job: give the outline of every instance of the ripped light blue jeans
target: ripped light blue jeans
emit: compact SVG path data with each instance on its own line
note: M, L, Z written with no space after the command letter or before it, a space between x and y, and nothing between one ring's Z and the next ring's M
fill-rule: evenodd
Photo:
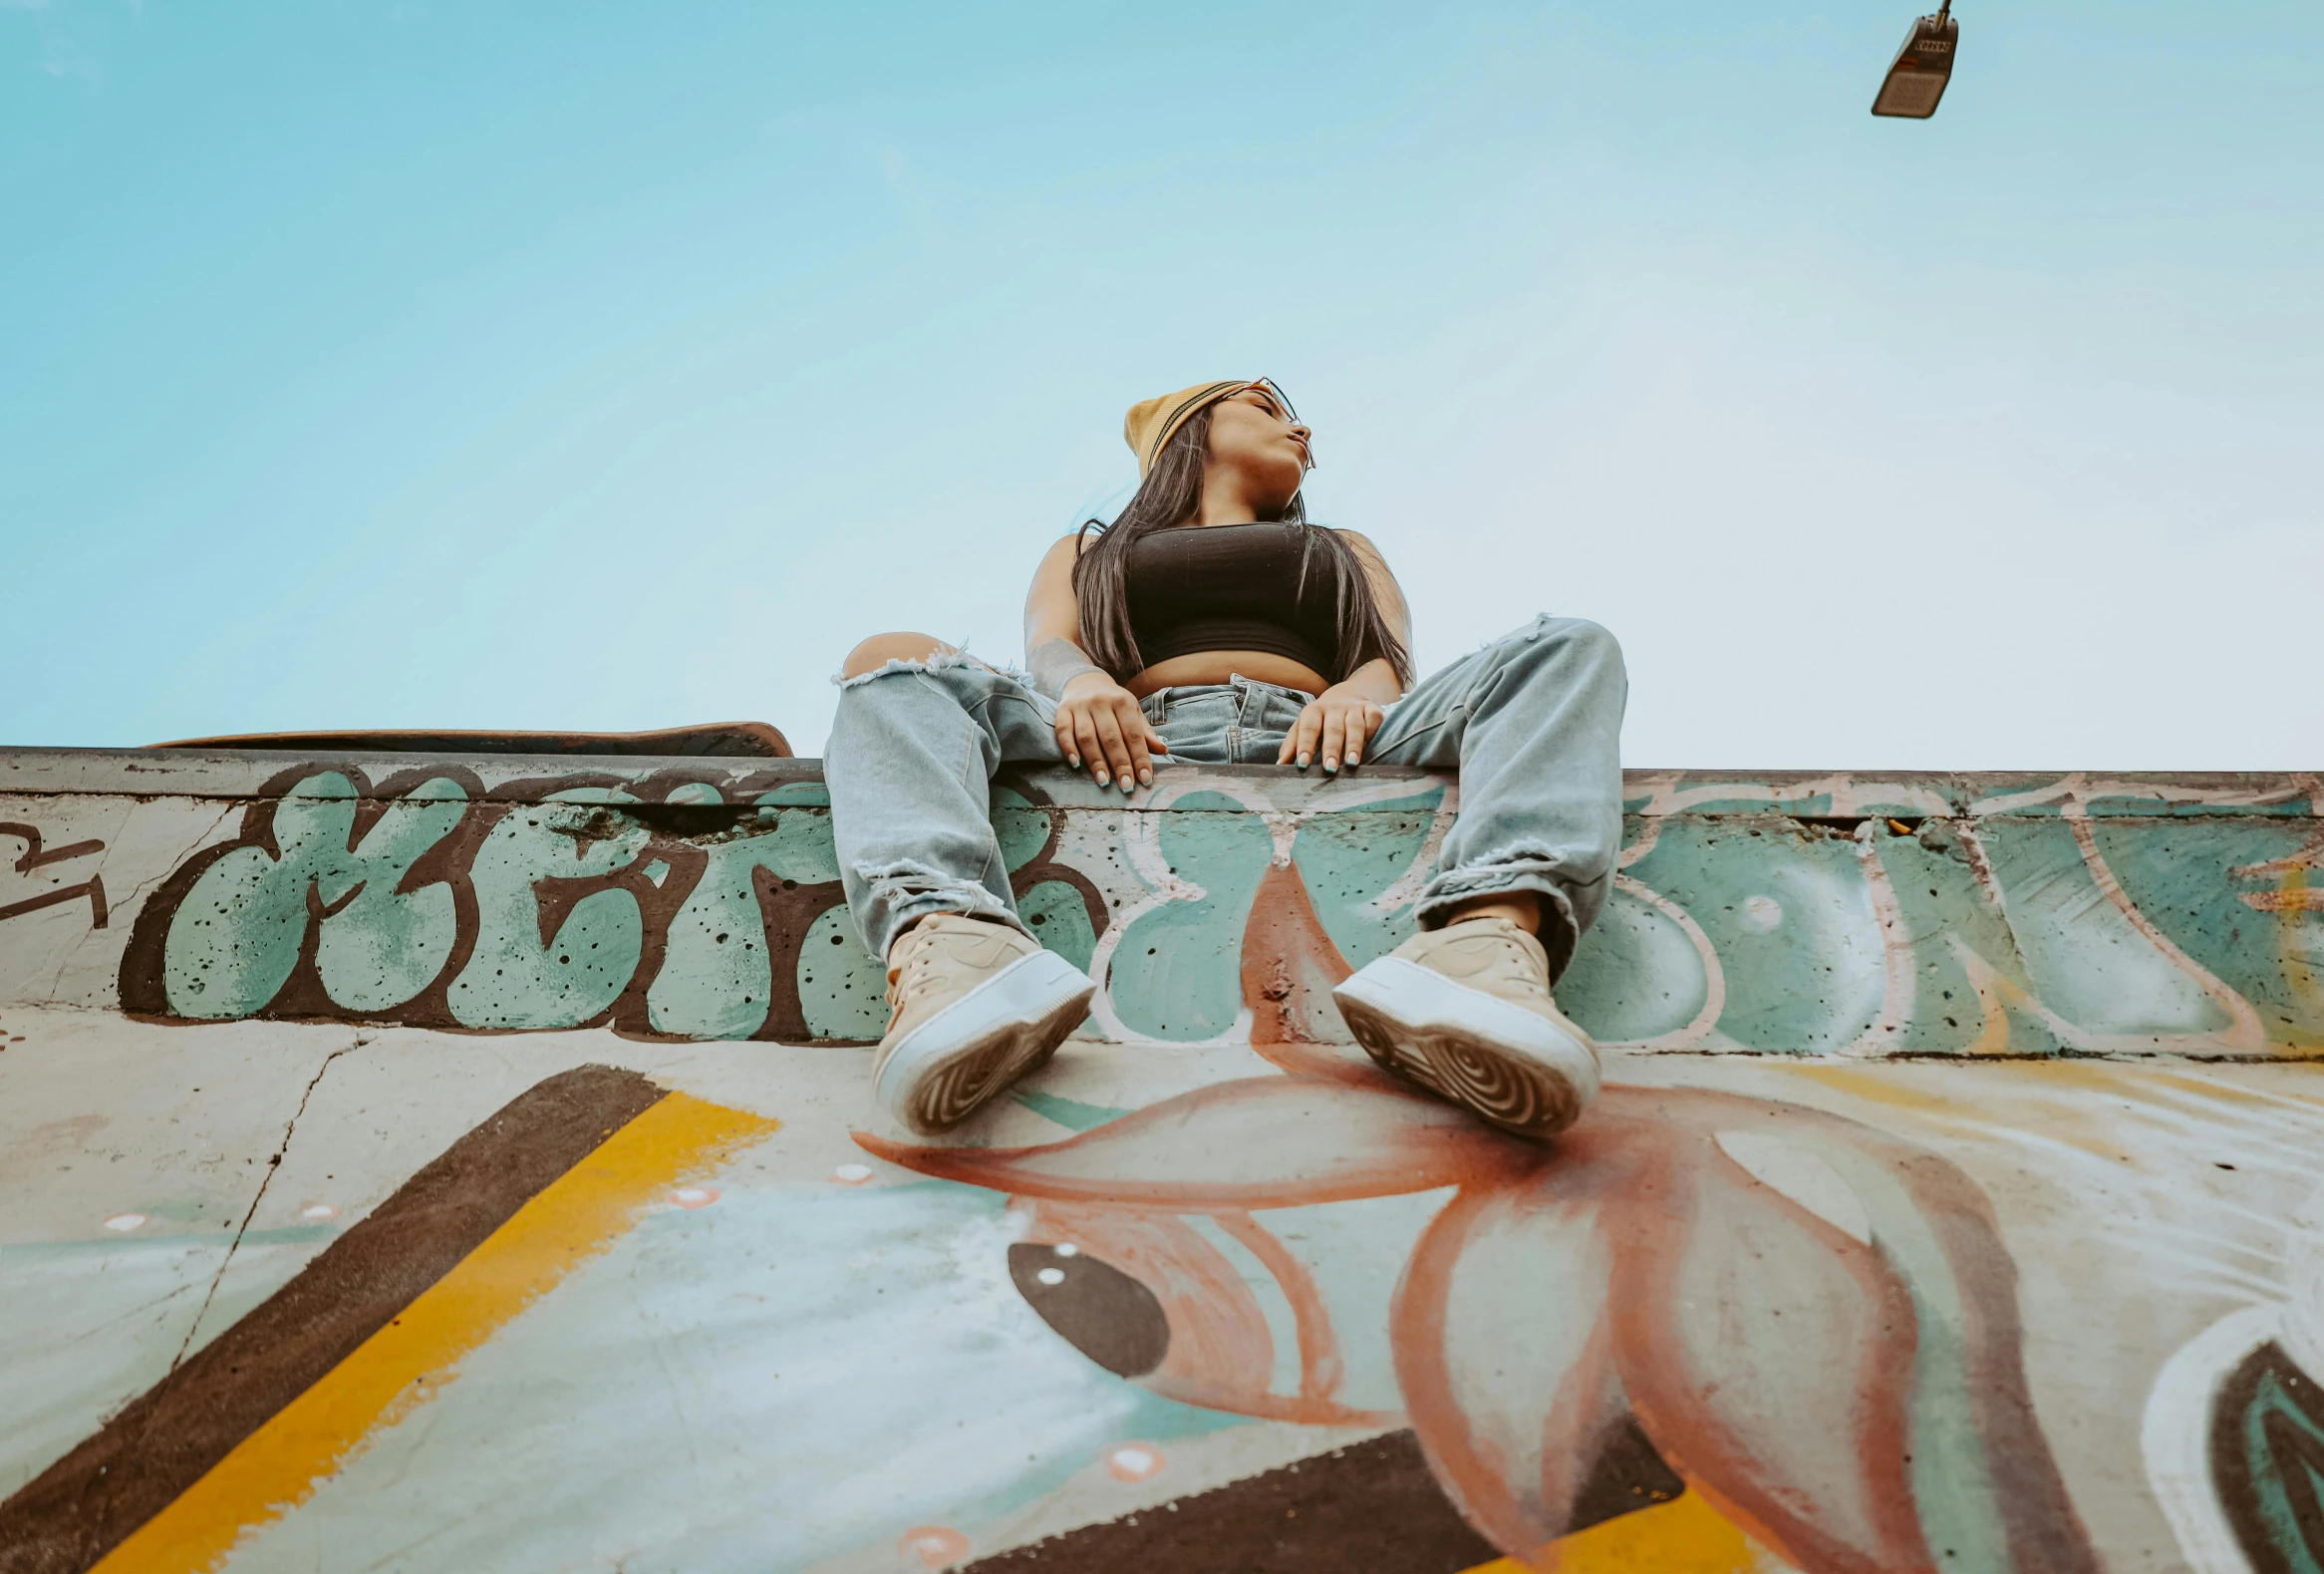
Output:
M1421 925L1435 927L1464 901L1530 891L1545 904L1542 936L1556 976L1605 901L1620 835L1621 791L1618 741L1627 683L1617 641L1594 622L1544 616L1428 677L1391 706L1363 761L1459 772L1459 812L1416 907ZM882 957L905 926L934 911L987 915L1020 927L990 815L990 781L1003 762L1062 763L1052 724L1056 704L1014 677L965 656L889 666L844 683L825 761L838 860L852 915L871 954ZM1145 714L1168 744L1171 763L1271 765L1310 694L1235 676L1228 684L1167 689L1144 700Z

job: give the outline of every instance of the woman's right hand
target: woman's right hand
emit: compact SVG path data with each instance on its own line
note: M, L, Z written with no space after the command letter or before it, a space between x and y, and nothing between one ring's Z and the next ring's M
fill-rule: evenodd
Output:
M1086 765L1101 787L1117 782L1125 793L1153 781L1150 755L1167 753L1167 745L1147 721L1137 698L1102 671L1089 671L1077 676L1063 686L1054 721L1056 741L1069 766L1078 769Z

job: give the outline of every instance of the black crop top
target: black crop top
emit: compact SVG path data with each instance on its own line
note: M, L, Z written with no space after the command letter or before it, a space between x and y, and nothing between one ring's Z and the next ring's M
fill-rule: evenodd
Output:
M1332 682L1344 676L1337 632L1341 557L1306 534L1322 526L1263 522L1233 525L1173 527L1152 532L1132 543L1125 565L1127 611L1141 660L1149 667L1177 656L1220 650L1257 651L1293 659Z

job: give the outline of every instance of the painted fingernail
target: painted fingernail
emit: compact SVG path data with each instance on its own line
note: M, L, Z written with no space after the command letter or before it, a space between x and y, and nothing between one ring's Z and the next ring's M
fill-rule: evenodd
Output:
M1338 767L1338 761L1334 758L1327 757L1324 761L1324 768L1327 773L1335 773Z
M1149 770L1144 770L1139 773L1139 780L1142 785L1151 785L1153 778L1153 773Z
M1301 753L1298 757L1297 763L1300 770L1304 770L1307 768L1310 762L1310 757L1306 753Z
M1103 786L1109 785L1109 778L1106 772L1099 770L1094 773L1094 778L1098 785Z
M1078 756L1069 755L1067 759L1069 766L1075 769L1080 768L1081 762Z

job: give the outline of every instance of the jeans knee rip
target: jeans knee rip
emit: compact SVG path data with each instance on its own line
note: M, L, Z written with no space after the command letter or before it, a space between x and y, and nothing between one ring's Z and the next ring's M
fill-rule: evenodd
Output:
M867 684L884 677L901 674L930 674L965 666L987 667L991 671L990 665L962 650L935 653L923 659L892 658L873 670L849 678L842 672L833 674L830 680L833 685L843 690Z

